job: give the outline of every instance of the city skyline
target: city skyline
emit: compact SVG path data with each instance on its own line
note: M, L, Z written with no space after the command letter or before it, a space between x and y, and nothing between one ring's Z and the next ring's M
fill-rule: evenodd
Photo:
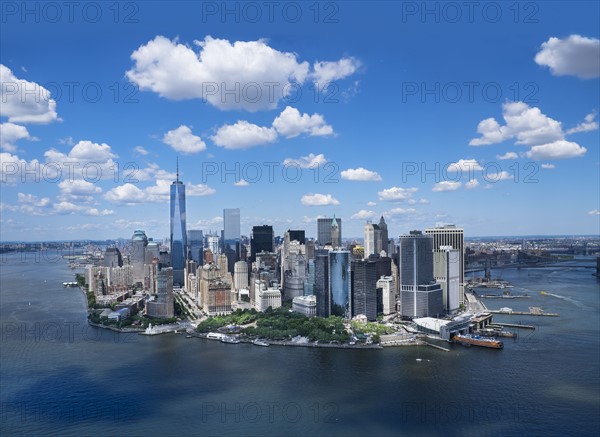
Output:
M537 12L498 3L501 17L496 20L480 11L462 11L456 22L437 4L440 16L418 10L420 3L385 4L387 14L380 14L383 4L339 3L337 11L303 9L298 23L278 12L271 20L265 11L257 23L244 15L224 17L190 1L169 9L147 2L133 16L104 8L102 18L92 24L87 16L62 14L58 23L41 14L38 21L6 12L2 28L2 111L1 240L85 239L90 234L103 238L127 238L132 229L145 229L148 235L169 236L169 219L164 212L179 155L181 178L187 182L188 229L223 229L223 207L241 208L241 235L249 235L253 225L272 225L277 236L289 229L307 229L307 235L316 235L316 218L337 216L344 220L343 238L363 236L364 222L384 216L394 238L412 229L423 229L439 222L454 223L473 236L597 234L600 217L598 111L600 34L597 19L599 5L590 1L575 8L556 2L540 3ZM44 35L44 48L31 42ZM85 36L73 41L73 31Z

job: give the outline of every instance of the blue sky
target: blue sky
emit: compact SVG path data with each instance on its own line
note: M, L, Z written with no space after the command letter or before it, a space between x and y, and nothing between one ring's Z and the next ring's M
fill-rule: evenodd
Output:
M188 229L220 230L223 208L240 207L243 235L255 224L272 224L279 235L289 228L301 228L314 237L317 217L335 215L344 219L344 237L362 237L364 222L385 215L392 236L446 222L464 226L466 236L544 234L597 234L599 230L599 174L600 46L597 2L481 2L471 7L460 2L368 2L278 3L272 10L264 3L211 2L80 2L71 9L63 3L3 2L1 14L2 122L0 238L4 241L128 237L139 227L155 238L168 236L168 189L179 156L180 177L187 185Z

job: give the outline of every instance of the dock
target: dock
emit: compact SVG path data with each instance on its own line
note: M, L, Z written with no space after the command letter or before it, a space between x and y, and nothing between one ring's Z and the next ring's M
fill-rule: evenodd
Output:
M505 311L493 310L489 310L487 311L493 314L508 315L517 315L538 316L559 317L558 313L537 312L509 311L511 312Z
M504 327L519 328L535 330L535 326L529 325L518 324L506 323L500 323L496 322L492 325L489 326L499 326Z
M446 352L450 352L450 349L445 348L425 341L423 341L424 344L428 346L430 346L437 349L442 350Z

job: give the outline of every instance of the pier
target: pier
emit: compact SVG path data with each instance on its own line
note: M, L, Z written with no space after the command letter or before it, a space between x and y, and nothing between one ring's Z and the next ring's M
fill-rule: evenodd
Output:
M491 326L497 326L504 327L519 328L535 330L535 326L531 325L516 324L508 323L500 323L496 322L492 325L488 325Z
M493 314L510 315L519 315L536 316L540 316L559 317L558 313L537 312L509 311L511 312L505 311L493 310L489 310L487 311Z
M424 344L432 347L446 352L450 352L450 349L445 348L425 341L423 341Z

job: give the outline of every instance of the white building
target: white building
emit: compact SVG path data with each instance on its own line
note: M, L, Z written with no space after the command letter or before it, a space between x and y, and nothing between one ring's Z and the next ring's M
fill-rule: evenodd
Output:
M268 307L275 309L281 307L281 293L278 288L270 287L265 289L262 285L257 291L255 305L255 309L260 312L264 312Z
M453 246L440 246L440 249L434 249L434 279L442 286L443 294L443 303L444 309L447 313L452 314L456 313L460 306L460 262L461 258L459 250L453 249Z
M238 291L243 289L247 289L249 285L248 280L248 263L245 261L239 261L234 264L234 288Z
M394 313L396 310L396 287L394 279L392 276L382 276L377 282L377 288L382 288L383 312L384 315L388 315Z
M309 317L316 316L316 296L312 295L307 296L302 296L294 297L292 301L292 311L297 312Z

